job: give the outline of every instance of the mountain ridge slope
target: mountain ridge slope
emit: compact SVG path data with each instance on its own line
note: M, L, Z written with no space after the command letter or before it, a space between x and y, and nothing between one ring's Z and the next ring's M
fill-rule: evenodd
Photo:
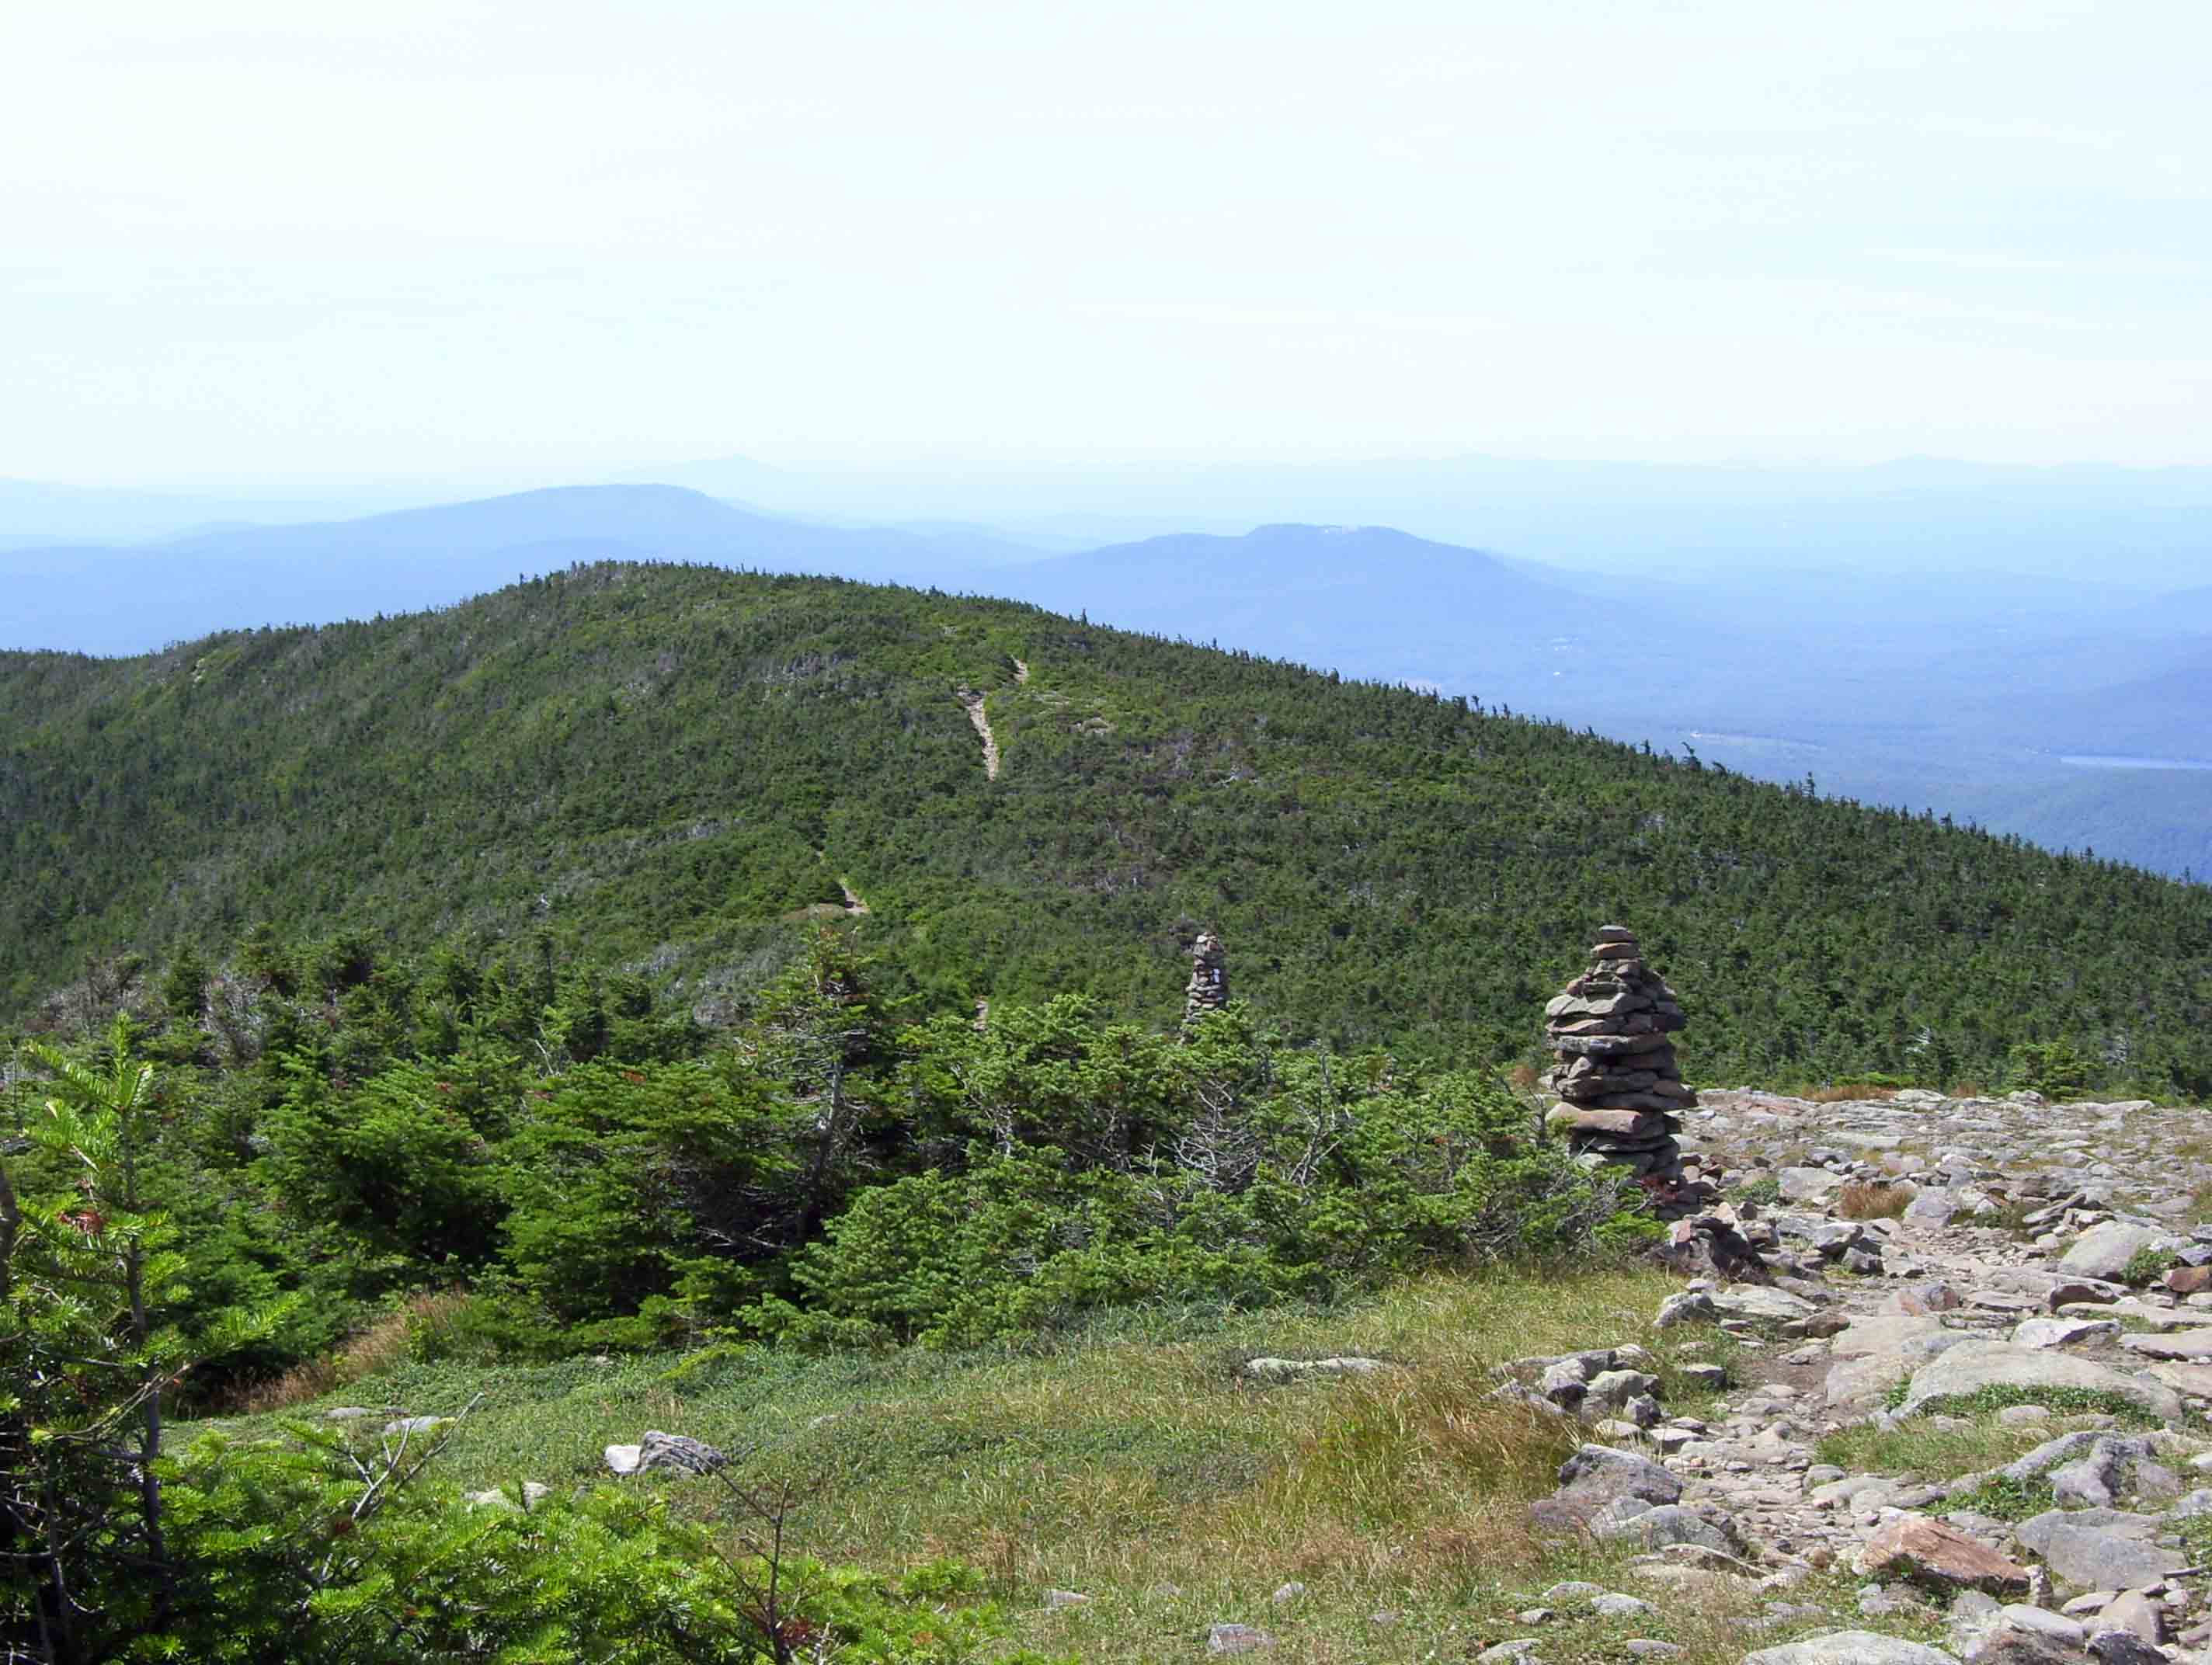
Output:
M594 564L432 612L313 629L235 631L132 660L0 654L0 1018L31 1016L41 994L102 953L227 951L260 918L288 932L364 931L409 944L476 933L621 959L708 1007L768 975L846 881L866 898L890 990L934 1010L1077 992L1132 1016L1172 1017L1189 938L1206 926L1227 936L1237 988L1293 1035L1433 1054L1523 1056L1546 994L1573 969L1592 922L1624 918L1698 1010L1691 1067L1740 1079L1870 1069L1994 1073L2019 1041L2062 1041L2131 1081L2212 1085L2212 890L1771 786L1469 704L1087 625L1016 604L704 568ZM960 689L984 700L1003 763L990 781Z

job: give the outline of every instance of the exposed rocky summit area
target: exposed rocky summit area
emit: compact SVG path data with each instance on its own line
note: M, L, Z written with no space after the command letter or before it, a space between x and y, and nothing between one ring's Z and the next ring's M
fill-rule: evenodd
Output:
M1720 1181L1723 1200L1711 1214L1758 1253L1757 1279L1694 1280L1657 1316L1666 1330L1711 1329L1711 1374L1731 1383L1715 1411L1673 1415L1631 1346L1518 1362L1501 1389L1582 1419L1588 1441L1534 1514L1540 1525L1644 1550L1630 1563L1640 1596L1662 1607L1715 1580L1757 1581L1773 1624L1802 1629L1801 1586L1839 1571L1857 1578L1857 1613L1836 1611L1833 1630L1762 1648L1747 1638L1746 1665L2212 1660L2212 1224L2198 1224L2212 1177L2212 1142L2198 1142L2203 1112L2134 1102L2049 1104L2035 1094L1958 1100L1929 1091L1830 1103L1742 1090L1705 1093L1681 1111L1668 1156ZM1545 1638L1535 1626L1512 1657L1540 1661Z

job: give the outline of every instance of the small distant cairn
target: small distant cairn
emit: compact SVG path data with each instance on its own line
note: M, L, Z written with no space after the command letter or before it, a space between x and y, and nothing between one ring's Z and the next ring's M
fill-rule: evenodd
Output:
M1588 969L1547 1006L1547 1031L1557 1062L1542 1079L1563 1101L1547 1117L1549 1125L1565 1133L1575 1158L1587 1167L1625 1166L1643 1188L1658 1217L1675 1221L1696 1213L1714 1198L1711 1186L1686 1171L1675 1136L1681 1131L1679 1113L1697 1104L1696 1093L1683 1084L1671 1036L1686 1027L1686 1017L1672 989L1644 963L1632 931L1608 925L1598 930Z
M1194 944L1192 972L1187 988L1183 1028L1187 1033L1206 1015L1225 1009L1229 1000L1225 951L1220 939L1211 933L1202 933Z

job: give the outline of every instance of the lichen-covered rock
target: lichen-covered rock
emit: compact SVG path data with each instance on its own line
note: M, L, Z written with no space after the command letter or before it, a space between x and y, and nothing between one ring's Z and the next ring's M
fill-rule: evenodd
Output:
M1244 1363L1241 1372L1250 1379L1276 1383L1319 1377L1369 1375L1391 1368L1386 1361L1354 1355L1311 1359L1297 1359L1268 1357L1255 1358Z
M1717 1322L1720 1314L1710 1294L1700 1291L1686 1291L1668 1297L1662 1303L1654 1320L1654 1328L1667 1328L1693 1322Z
M704 1474L726 1466L729 1459L720 1449L692 1437L659 1431L647 1431L638 1443L608 1445L604 1453L607 1467L618 1475L660 1470Z
M1231 1656L1272 1649L1277 1644L1273 1634L1256 1627L1239 1623L1217 1623L1209 1627L1206 1647L1209 1654L1217 1656Z
M1746 1655L1741 1665L1960 1665L1955 1656L1941 1650L1894 1637L1863 1630L1830 1632Z
M1605 1499L1631 1496L1654 1504L1670 1504L1680 1501L1684 1488L1681 1480L1662 1467L1634 1453L1595 1444L1585 1444L1559 1469L1560 1489Z

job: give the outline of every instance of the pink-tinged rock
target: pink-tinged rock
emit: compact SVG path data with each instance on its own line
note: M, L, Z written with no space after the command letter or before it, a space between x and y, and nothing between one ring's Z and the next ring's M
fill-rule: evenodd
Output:
M1980 1589L1993 1594L2025 1590L2030 1583L2027 1570L1944 1521L1924 1516L1904 1514L1883 1525L1866 1541L1859 1554L1858 1569L1868 1577L1914 1578L1956 1589Z
M1958 1310L1964 1305L1964 1297L1956 1287L1946 1282L1938 1280L1906 1287L1896 1298L1899 1311L1907 1315L1922 1316Z

